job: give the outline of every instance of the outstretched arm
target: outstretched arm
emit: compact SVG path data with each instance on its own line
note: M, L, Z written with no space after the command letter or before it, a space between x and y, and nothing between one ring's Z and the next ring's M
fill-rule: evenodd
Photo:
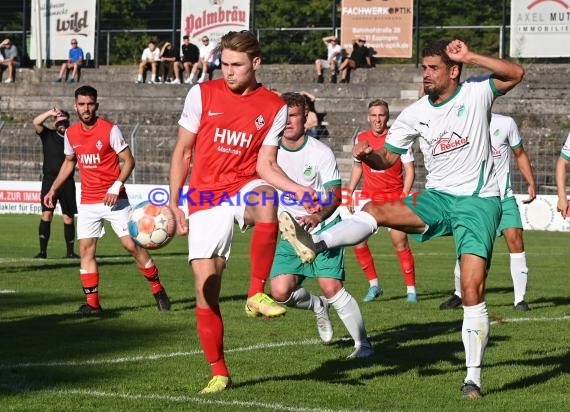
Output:
M449 43L446 51L450 59L454 61L463 63L477 65L491 71L493 74L492 80L497 90L502 93L506 93L522 81L524 74L524 70L522 66L503 59L499 59L491 56L483 55L471 51L463 41L455 39Z
M357 143L353 148L353 155L356 159L360 160L368 165L373 169L378 170L384 170L392 166L396 162L400 155L383 148L374 151L367 141L363 141Z

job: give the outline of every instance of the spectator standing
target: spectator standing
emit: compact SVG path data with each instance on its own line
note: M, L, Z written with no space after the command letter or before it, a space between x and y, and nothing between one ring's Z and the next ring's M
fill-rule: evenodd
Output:
M40 251L34 258L39 259L47 259L47 249L51 231L51 224L54 213L54 207L49 207L44 204L44 199L56 178L65 159L64 148L64 136L69 124L69 113L57 108L53 108L35 117L33 121L34 128L41 140L43 154L42 177L41 200L42 214L38 230ZM66 258L80 258L74 252L74 244L75 232L74 217L77 213L76 194L76 187L72 172L58 190L54 198L54 203L59 202L61 207L64 225L64 237L67 251ZM55 130L45 126L44 122L51 117L55 117Z
M171 43L167 41L164 44L161 50L160 65L160 76L162 83L180 84L180 67L178 64L178 55L174 49Z
M351 211L360 210L368 201L392 202L399 201L410 193L415 176L413 150L409 148L391 167L385 170L375 170L365 163L357 159L354 160L349 186L350 193L355 190L361 178L364 180L361 194L356 197L355 205L350 206ZM371 129L359 134L356 139L355 144L366 142L375 150L381 149L384 145L388 132L389 110L388 103L383 100L378 99L370 102L368 106L367 119ZM407 302L417 303L414 256L409 245L407 234L399 230L388 229L394 250L398 259L406 288ZM372 254L366 240L354 246L354 253L360 266L369 282L369 289L363 301L368 302L373 300L382 295L383 291L378 281L378 276Z
M124 249L134 257L141 272L148 282L159 311L170 311L170 301L159 278L158 268L147 250L137 245L129 234L128 227L129 215L131 208L124 185L135 166L135 160L119 128L112 123L97 116L98 105L97 98L97 90L90 86L82 86L75 91L75 109L80 121L69 127L66 132L64 142L64 152L66 156L58 175L44 199L46 206L53 207L57 191L73 172L77 163L80 171L81 189L81 201L78 213L77 235L80 249L80 277L86 302L76 311L83 316L103 311L99 302L99 272L96 257L97 242L102 234L104 220L110 223Z
M318 59L315 61L315 65L317 76L317 83L324 83L323 73L323 69L330 69L329 77L331 83L336 83L337 79L337 72L342 60L342 47L339 45L335 36L328 36L322 38L323 43L327 46L327 59Z
M10 38L5 38L0 44L0 53L1 57L0 68L0 81L4 70L8 69L8 76L4 82L5 83L11 83L15 81L15 69L20 67L20 62L18 50L16 46L12 42Z
M186 78L183 83L190 84L191 82L191 77L192 69L194 65L198 64L200 57L200 52L199 48L195 44L191 43L188 34L183 37L183 43L181 46L181 55L182 73L186 72Z
M351 71L355 70L358 68L368 68L372 67L372 63L370 49L365 45L367 40L361 37L353 41L353 48L350 56L342 62L339 69L341 72L341 83L348 83Z
M66 83L73 83L79 80L79 75L81 67L84 61L84 53L82 49L78 47L78 43L76 39L71 39L71 47L68 54L68 60L62 64L61 69L59 75L54 82L61 82L68 71L68 70L72 70L72 74L66 79Z
M151 80L147 83L158 83L157 78L158 66L161 60L160 55L160 50L156 47L156 43L153 41L149 41L147 48L144 49L141 57L141 61L138 67L138 76L136 82L140 84L144 82L144 77L145 71L151 70Z

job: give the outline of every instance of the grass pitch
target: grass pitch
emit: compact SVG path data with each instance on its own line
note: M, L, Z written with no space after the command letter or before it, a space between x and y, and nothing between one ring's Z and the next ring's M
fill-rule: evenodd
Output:
M471 410L524 411L565 410L570 404L569 352L570 290L568 283L568 233L525 232L529 277L527 301L533 310L523 313L514 311L508 252L502 239L496 241L493 264L487 285L487 301L492 324L483 373L483 399L476 401L461 400L459 390L465 371L460 330L463 310L440 311L437 306L450 295L453 287L454 248L450 237L421 244L410 241L415 255L419 304L406 304L403 278L385 231L370 240L385 293L378 301L359 304L376 353L372 358L346 361L353 344L335 312L330 310L336 337L328 346L319 342L313 315L307 311L289 309L285 317L271 320L249 319L243 313L249 273L249 234L237 234L222 286L222 312L224 317L226 357L235 387L215 396L196 395L209 379L209 368L202 354L195 327L192 274L185 262L186 240L178 237L165 248L153 253L174 308L170 313L159 313L145 281L110 229L99 245L101 303L105 311L101 317L80 318L73 313L83 301L77 262L58 258L65 254L62 219L55 218L46 262L31 259L38 251L37 228L39 216L0 215L0 409L14 411L158 411L216 411L222 409L241 411ZM368 287L352 253L348 248L346 289L360 302ZM309 281L308 288L316 292L315 284Z

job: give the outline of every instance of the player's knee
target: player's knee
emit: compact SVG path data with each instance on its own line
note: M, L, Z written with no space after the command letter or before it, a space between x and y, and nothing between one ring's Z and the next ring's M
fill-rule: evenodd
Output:
M281 282L277 282L271 281L271 294L273 298L279 302L285 303L286 305L290 298L292 291L289 286Z

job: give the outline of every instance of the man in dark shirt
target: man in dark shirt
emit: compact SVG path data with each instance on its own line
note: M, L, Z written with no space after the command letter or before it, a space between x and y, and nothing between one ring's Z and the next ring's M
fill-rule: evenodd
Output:
M187 73L187 77L184 83L189 84L191 81L191 75L192 66L199 61L199 56L200 52L198 47L194 44L190 42L188 34L183 37L183 43L181 47L181 57L182 71Z
M46 259L48 242L50 237L54 208L48 208L44 203L44 198L58 174L65 157L64 152L64 134L69 125L69 113L56 107L37 116L33 121L34 127L42 142L43 154L43 173L41 194L42 214L39 226L39 234L40 252L34 258L41 259ZM64 225L64 235L67 249L66 258L80 258L74 252L74 241L75 235L74 216L77 212L75 180L74 182L73 173L57 192L57 197L62 210ZM56 117L55 129L45 127L44 122L51 117Z
M371 56L369 48L365 46L366 40L363 38L359 38L353 42L353 48L350 57L349 57L343 61L339 69L342 77L340 83L347 83L349 78L349 73L357 68L368 68L372 66Z
M161 51L160 62L160 74L163 83L180 84L180 67L178 64L178 57L171 43L167 41L163 46Z

